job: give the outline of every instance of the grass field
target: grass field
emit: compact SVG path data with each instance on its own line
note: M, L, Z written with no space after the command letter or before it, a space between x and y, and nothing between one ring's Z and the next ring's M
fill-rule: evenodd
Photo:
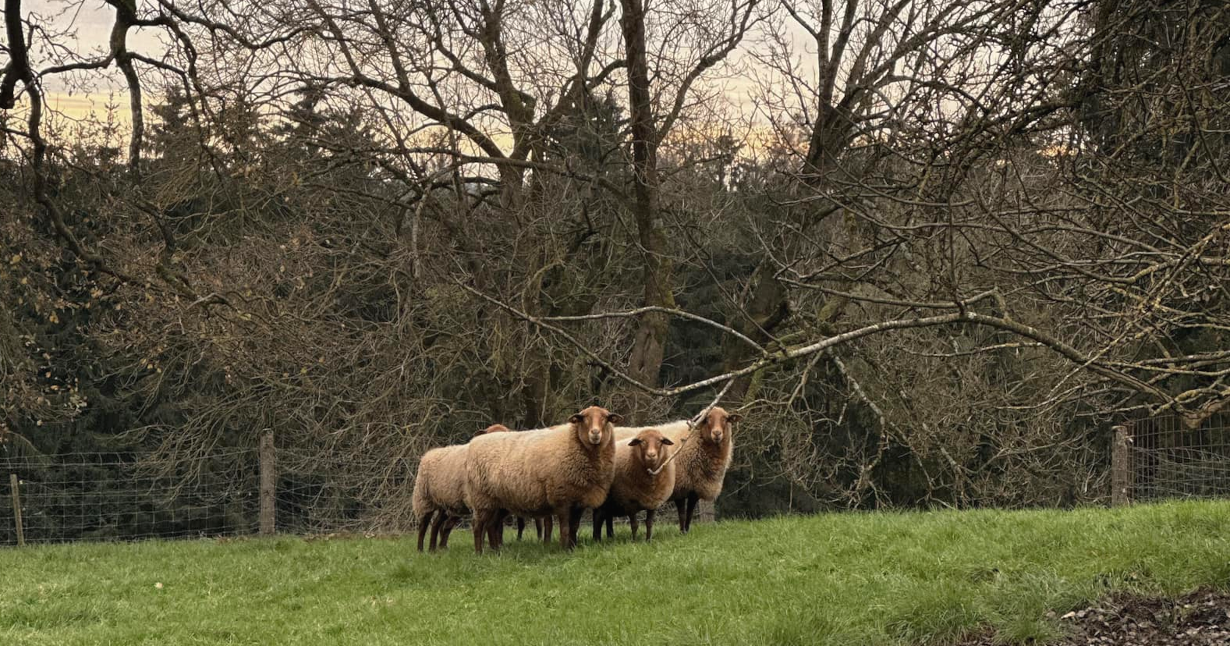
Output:
M686 538L665 525L653 544L629 543L625 527L614 545L582 544L573 555L532 543L509 543L502 555L474 556L466 533L455 533L450 554L418 555L411 539L193 541L69 545L0 550L0 645L138 644L820 644L941 644L979 627L993 626L1007 644L1055 636L1060 628L1048 612L1062 613L1116 589L1173 595L1203 585L1230 586L1230 502L1186 502L1113 510L840 514L699 525Z

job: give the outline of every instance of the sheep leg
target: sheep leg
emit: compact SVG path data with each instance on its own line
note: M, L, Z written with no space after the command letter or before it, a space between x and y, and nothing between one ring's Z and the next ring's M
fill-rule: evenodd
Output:
M543 527L542 538L544 544L548 545L552 542L553 526L554 519L553 515L549 514L542 518Z
M569 541L572 547L576 546L578 542L578 537L580 521L584 511L584 507L576 506L570 512L570 534Z
M595 509L593 515L593 537L596 542L601 542L602 538L601 534L602 532L602 511L599 509Z
M524 517L518 516L516 520L517 534L517 540L519 543L522 539L522 537L526 524Z
M690 494L687 499L686 520L686 526L685 533L690 530L690 525L692 521L698 500L697 494Z
M543 537L543 519L535 516L534 523L537 537L540 541Z
M445 510L440 510L436 512L435 517L431 524L431 530L429 551L436 552L438 540L441 535L441 528L445 525L449 515Z
M629 515L629 523L631 528L632 538L635 541L637 534L639 525L638 523L637 514L638 513L634 512Z
M561 508L555 512L558 517L558 521L560 533L560 543L562 548L566 550L571 548L569 541L571 536L570 527L570 523L571 511L567 508Z
M656 513L656 509L651 509L646 512L645 526L646 528L646 537L645 539L647 543L651 540L653 525Z
M460 517L456 516L450 515L441 530L441 535L439 547L441 549L447 549L448 545L448 542L451 532L460 521Z
M496 534L497 530L494 517L486 522L484 532L486 535L487 546L492 550L498 549L497 545Z
M476 555L481 555L483 552L484 534L493 512L484 510L482 511L475 509L472 527Z
M494 514L493 519L489 521L488 528L488 536L489 544L492 550L497 550L501 549L503 542L504 525L508 512L504 510L497 510Z
M614 514L610 514L605 517L607 536L608 539L613 539L614 535L613 524L613 520Z
M430 524L431 519L435 512L429 510L423 517L419 518L419 524L417 542L417 550L421 553L424 549L424 538ZM434 539L432 545L434 550Z
M678 514L680 531L685 534L687 533L686 514L686 498L675 499L675 502Z

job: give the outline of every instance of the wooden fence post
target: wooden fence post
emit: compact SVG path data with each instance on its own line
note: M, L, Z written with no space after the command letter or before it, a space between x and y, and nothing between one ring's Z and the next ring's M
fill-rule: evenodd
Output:
M273 535L275 531L276 473L276 460L274 446L274 438L272 430L266 430L261 434L259 449L260 471L260 510L259 531L261 535Z
M19 491L19 480L17 474L11 473L9 478L11 490L11 497L16 529L17 543L19 547L24 546L25 544L24 530L21 509Z
M1111 483L1112 487L1111 504L1114 507L1129 505L1131 501L1132 475L1130 455L1130 444L1131 440L1126 426L1117 426L1113 428L1114 434L1112 449L1111 472Z
M710 501L698 500L695 518L698 522L706 523L715 521L715 503Z

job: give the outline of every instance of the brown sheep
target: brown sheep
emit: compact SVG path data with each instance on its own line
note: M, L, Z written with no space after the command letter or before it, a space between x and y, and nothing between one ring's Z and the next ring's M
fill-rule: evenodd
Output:
M437 517L437 525L433 526L431 543L434 547L437 532L441 532L440 549L446 549L451 530L461 521L461 516L449 514L446 520L443 514ZM550 542L551 526L551 519L549 515L545 518L534 518L534 522L537 536L545 542ZM502 424L495 424L483 430L479 434L486 434L513 431ZM525 517L519 516L516 518L517 540L521 541L526 524ZM502 543L502 526L499 541ZM544 521L546 525L546 533L544 536Z
M687 421L680 421L671 423L666 425L654 426L630 427L617 427L615 430L615 440L617 443L629 440L635 437L644 430L655 429L661 430L666 427L682 424L685 431L687 427Z
M537 537L545 543L549 543L552 531L552 519L550 515L542 518L535 517L533 520ZM447 541L452 529L458 524L461 519L459 516L449 516L443 527L444 534L441 544L441 548L447 548ZM526 526L526 518L522 516L516 516L517 541L521 541L523 537L523 533ZM544 536L544 522L546 526ZM501 535L500 542L503 540Z
M552 517L549 515L541 518L537 517L533 518L535 528L537 537L549 544L552 531ZM518 541L522 540L522 535L526 525L526 517L522 516L518 516L516 520L517 536ZM544 536L544 523L546 533Z
M594 540L601 540L602 520L606 521L608 539L613 536L612 518L626 515L629 519L634 541L638 528L637 513L646 510L646 541L651 541L653 524L657 509L668 500L674 491L675 473L675 463L667 461L672 441L655 428L649 428L641 431L633 438L616 443L615 477L609 494L603 506L594 512Z
M701 421L689 432L685 421L681 429L678 422L661 429L664 435L682 444L675 459L676 471L674 490L670 498L676 504L682 533L688 532L698 500L714 501L721 492L725 474L733 455L733 425L741 419L740 415L727 413L722 407L713 407Z
M483 547L482 532L486 531L497 549L499 544L495 529L507 513L536 517L556 513L560 528L561 545L566 549L574 548L580 518L586 508L596 508L604 502L614 477L615 450L613 436L614 426L623 418L597 406L592 406L572 416L567 424L531 431L485 435L471 440L466 460L466 499L474 514L475 550L481 555Z
M439 538L439 547L446 548L451 530L468 510L465 504L464 492L465 480L465 456L468 445L463 444L432 449L422 456L417 474L413 497L413 508L419 523L417 550L423 551L425 534L430 526L431 534L429 550L435 552ZM510 431L506 426L495 424L479 432L480 435Z
M417 547L420 552L424 550L424 539L428 528L432 528L430 550L435 551L440 530L450 516L459 516L466 513L463 496L458 506L456 496L458 484L464 485L464 479L456 476L464 473L466 445L456 445L432 449L423 454L417 472L412 502L414 512L419 523Z

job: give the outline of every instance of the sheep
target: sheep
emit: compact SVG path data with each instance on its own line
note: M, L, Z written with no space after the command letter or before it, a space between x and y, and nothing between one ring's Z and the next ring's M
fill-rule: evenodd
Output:
M550 543L550 538L552 531L552 520L550 515L543 518L534 517L533 519L537 537L546 543ZM444 537L441 543L441 548L446 548L447 544L448 536L457 523L461 520L459 516L450 516L444 526ZM523 540L523 533L526 526L526 517L517 515L515 524L517 531L517 541ZM499 529L500 533L499 542L503 541L502 534L503 528L502 525ZM544 536L544 521L546 525L545 534Z
M412 506L419 523L417 550L423 551L425 534L430 526L431 534L429 550L435 552L439 538L439 547L446 548L450 532L463 515L468 513L464 496L465 472L465 456L468 445L464 444L437 448L427 451L421 458L416 478ZM508 432L508 428L498 423L479 432L479 435Z
M419 552L423 551L425 534L430 526L432 530L430 548L433 552L437 546L437 538L442 527L450 516L459 516L465 513L463 497L457 506L457 485L465 483L458 475L464 475L466 445L455 445L428 450L421 458L415 483L412 505L419 524L417 546Z
M522 432L484 435L471 441L466 457L466 500L474 515L475 552L479 554L483 551L482 530L487 530L496 550L500 545L494 531L507 512L530 517L557 514L562 547L569 550L575 546L579 519L586 508L596 508L604 502L614 477L615 448L613 437L614 425L622 421L622 417L597 406L591 406L570 417L568 423L548 428Z
M547 543L549 543L552 530L552 519L550 515L543 517L534 517L533 520L537 537ZM522 516L518 516L516 520L517 536L518 541L522 540L522 535L526 525L526 517ZM544 523L546 533L544 534Z
M670 500L675 502L679 517L681 534L688 532L698 500L714 501L721 491L726 471L731 461L733 452L733 425L741 419L741 415L728 413L723 408L715 406L708 411L704 418L689 431L689 422L678 422L659 428L665 436L683 445L677 448L675 484Z
M653 427L640 431L635 437L616 443L615 477L606 501L602 506L593 513L594 540L601 541L602 520L606 521L608 539L613 536L612 518L626 515L629 519L634 541L638 530L637 514L642 510L646 511L646 542L651 541L653 524L657 509L669 499L674 490L675 474L675 463L667 461L669 449L675 443Z
M689 420L679 420L677 421L655 425L632 427L616 427L615 432L615 440L617 443L626 441L636 437L640 433L647 430L657 430L666 436L677 439L686 435L690 425Z
M664 428L661 426L644 426L640 427L616 427L614 434L615 440L618 443L627 441L636 437L641 431L652 429L659 429ZM684 422L677 422L671 424L683 424L685 431L687 422Z
M549 543L552 531L552 520L549 515L544 518L534 517L536 535L545 543ZM447 548L447 542L452 530L461 520L461 516L449 515L442 528L442 537L440 545L442 549ZM502 424L495 424L480 432L480 434L485 434L501 432L513 432ZM517 537L518 541L522 540L524 529L526 525L526 518L519 515L516 519ZM502 537L503 525L499 529L500 535L498 541L502 543ZM433 527L433 537L436 532Z
M432 538L431 545L435 545L437 532L441 535L439 547L445 550L453 528L461 521L461 516L453 514L441 514L437 519L438 524L432 528ZM550 515L545 518L534 518L534 522L537 536L549 544L552 529ZM486 434L502 432L513 432L509 428L501 424L495 424L479 432L479 434ZM517 534L517 540L521 541L526 523L525 517L518 516L516 520ZM546 526L544 535L544 520ZM502 542L502 533L499 541Z

